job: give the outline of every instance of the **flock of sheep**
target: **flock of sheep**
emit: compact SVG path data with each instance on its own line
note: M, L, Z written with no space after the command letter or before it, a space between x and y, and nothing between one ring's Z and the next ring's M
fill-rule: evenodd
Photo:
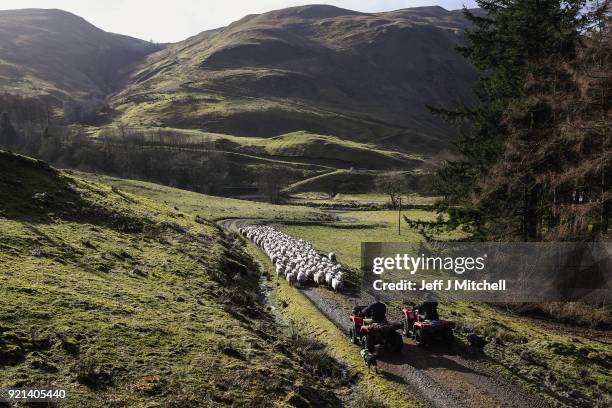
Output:
M277 276L283 275L289 284L300 286L309 281L314 282L319 285L327 285L337 292L343 290L344 280L341 264L337 263L335 254L331 253L327 256L323 256L317 253L310 242L292 237L271 227L262 225L251 225L239 229L240 233L260 247L275 264Z

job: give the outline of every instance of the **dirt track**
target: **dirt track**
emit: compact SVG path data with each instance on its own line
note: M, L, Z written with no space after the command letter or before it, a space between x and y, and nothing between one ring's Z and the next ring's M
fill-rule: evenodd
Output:
M548 404L519 385L511 383L479 360L483 357L459 346L449 347L430 347L426 349L418 348L411 339L404 339L404 347L401 355L378 355L380 374L409 388L410 392L418 395L430 407L522 407L527 408L548 407ZM354 305L359 303L359 299L345 294L337 294L325 288L312 285L301 289L302 293L331 321L344 331L348 331L350 313ZM219 223L228 230L235 230L250 221L247 220L226 220ZM355 352L359 352L356 345Z

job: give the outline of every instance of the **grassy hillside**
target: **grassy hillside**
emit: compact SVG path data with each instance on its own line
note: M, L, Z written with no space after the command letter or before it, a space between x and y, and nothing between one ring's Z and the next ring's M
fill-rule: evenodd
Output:
M331 195L341 192L344 193L367 192L366 188L374 189L374 184L377 172L371 171L347 170L336 170L298 181L285 188L288 193L315 192L326 192Z
M548 399L555 406L608 406L610 401L610 337L604 333L583 328L563 326L518 316L492 307L477 304L456 303L441 305L441 314L457 322L459 338L474 331L488 338L491 342L485 349L485 355L473 356L484 361L514 381L521 382ZM340 219L332 223L310 223L278 224L279 228L296 237L310 240L322 251L332 250L338 255L340 262L354 272L347 275L351 284L357 284L360 261L360 244L364 241L413 241L422 239L416 231L403 224L401 236L397 232L397 211L348 211L336 214ZM308 308L310 304L303 299L295 297L288 299L290 289L281 285L276 296L287 303L287 312L296 321L301 322L307 332L314 332L316 327L324 327L329 336L321 336L321 340L329 342L333 354L354 364L350 353L343 353L339 333L328 327L329 322ZM235 200L215 199L193 193L176 195L176 190L165 187L147 188L153 186L139 182L123 181L122 188L139 188L138 192L161 202L166 201L172 205L185 201L185 212L198 214L205 209L212 215L222 213L223 203ZM288 209L295 211L282 216L299 222L301 216L310 221L317 220L310 212L315 210L303 207L271 206L240 200L240 206L235 209L240 213L270 219ZM403 212L412 220L434 221L438 215L431 211L411 210ZM369 384L375 388L388 389L384 381ZM462 238L457 234L437 237L441 239ZM267 259L259 254L260 261L267 265Z
M328 161L332 163L336 163L338 167L342 167L342 162L347 166L370 169L409 168L422 163L419 158L398 152L380 149L375 146L359 143L330 136L325 136L301 131L291 133L268 139L264 139L260 144L267 154L274 156L305 158L317 161Z
M341 403L334 390L344 385L340 377L326 377L326 369L341 371L322 348L302 347L282 331L261 302L256 270L239 245L213 225L159 203L54 170L43 163L0 151L0 387L49 385L67 389L69 396L66 407L137 406L141 407L256 406L293 405L336 406Z
M215 184L214 193L221 195L251 195L266 172L274 172L279 182L279 188L291 186L290 191L301 191L305 188L314 189L304 191L326 191L336 185L340 192L371 192L374 187L374 178L379 174L391 171L416 170L408 179L419 177L418 168L424 164L424 157L379 148L371 144L363 144L326 135L320 135L302 131L269 138L252 138L174 128L105 126L86 128L92 150L111 150L112 155L93 154L94 158L81 164L79 168L129 176L201 191L198 186L204 181ZM216 174L206 178L210 171L204 172L199 177L192 177L188 170L214 159L217 164L211 171L219 170ZM153 161L164 160L154 168L147 164ZM246 190L250 192L232 193ZM183 174L178 170L184 167ZM73 148L78 149L81 144Z
M467 24L461 14L434 7L414 8L382 13L361 13L324 5L313 5L285 9L245 17L219 30L207 31L175 44L153 55L134 72L127 87L111 100L120 121L133 125L157 125L198 129L238 135L267 137L305 129L313 133L330 134L357 141L397 146L409 152L436 151L454 137L454 131L426 109L425 105L472 100L470 85L475 78L475 71L455 50L455 46L463 42L462 31Z
M264 218L284 220L326 220L330 218L319 209L297 206L281 205L218 197L205 195L193 192L141 181L117 178L113 177L82 172L76 172L78 176L88 180L110 185L124 191L143 196L177 209L183 212L206 219L215 220L230 218Z
M285 191L293 194L297 193L322 192L333 195L337 193L372 193L377 191L377 177L384 174L388 174L390 172L367 170L340 169L312 176L293 183L288 186ZM411 171L400 172L404 181L413 186L410 188L404 187L409 193L424 194L431 194L431 188L425 180L432 175L417 170Z
M121 35L104 32L81 18L65 11L49 9L0 10L0 90L12 94L18 94L23 97L46 97L56 108L61 108L61 101L68 100L102 99L110 92L116 90L127 76L133 64L141 62L147 54L159 49L159 47L144 41Z
M304 131L299 131L268 138L252 137L244 137L186 129L135 126L123 131L129 136L151 146L170 146L174 143L186 149L212 149L229 154L232 159L246 162L260 160L271 161L286 165L291 164L297 167L312 170L327 170L339 168L347 169L352 168L377 170L394 169L409 169L422 165L424 160L422 156L403 153L395 150L384 149L372 144L360 143L328 135L322 135ZM118 141L121 132L116 126L90 127L88 133L96 139L111 137Z

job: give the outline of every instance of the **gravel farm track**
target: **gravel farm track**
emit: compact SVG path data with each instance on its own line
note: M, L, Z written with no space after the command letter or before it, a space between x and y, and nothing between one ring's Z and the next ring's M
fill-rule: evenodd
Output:
M486 357L479 353L458 345L452 347L444 346L431 346L426 349L419 348L413 340L404 338L404 346L401 355L382 354L378 356L378 367L382 376L409 387L409 391L427 406L439 408L446 407L496 407L529 408L550 407L546 402L518 384L512 383L481 361ZM299 289L328 319L346 333L348 332L350 312L355 304L359 303L358 294L350 293L337 294L327 288L308 285ZM241 226L253 223L257 220L239 219L220 220L220 226L230 231L237 231ZM332 252L334 248L325 248ZM356 345L355 352L359 352Z

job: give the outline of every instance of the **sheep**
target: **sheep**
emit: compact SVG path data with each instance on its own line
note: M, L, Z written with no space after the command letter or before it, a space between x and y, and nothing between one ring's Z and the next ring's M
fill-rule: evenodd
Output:
M286 275L286 279L288 283L290 286L294 286L296 282L296 276L294 272L290 272Z
M316 272L313 279L316 284L321 285L325 283L325 274L323 271L320 271Z
M276 269L277 277L278 278L282 273L284 276L284 267L281 265L277 265Z
M262 225L251 225L239 228L239 232L261 248L275 266L277 278L283 275L289 284L300 286L311 280L319 285L326 285L337 291L343 290L343 282L342 267L337 261L335 253L330 252L327 256L323 256L316 252L311 242L300 239L295 239L290 236L271 227Z
M299 271L297 275L297 280L298 286L302 286L307 280L307 276L305 272L303 271Z
M332 288L335 292L339 292L342 291L343 287L343 280L337 278L337 277L333 277L332 280L331 286Z

